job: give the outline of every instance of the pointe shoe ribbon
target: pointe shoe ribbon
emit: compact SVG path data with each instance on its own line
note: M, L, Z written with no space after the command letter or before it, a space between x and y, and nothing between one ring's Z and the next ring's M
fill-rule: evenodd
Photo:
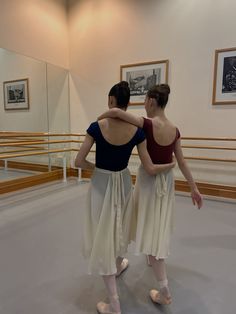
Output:
M150 296L151 300L155 303L157 303L161 305L167 305L171 304L172 300L171 297L166 297L160 294L160 292L154 289L153 288L150 292Z

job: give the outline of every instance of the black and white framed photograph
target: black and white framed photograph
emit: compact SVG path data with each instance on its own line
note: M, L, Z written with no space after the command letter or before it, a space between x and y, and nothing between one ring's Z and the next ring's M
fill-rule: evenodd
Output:
M236 48L229 48L227 49L215 50L215 62L214 71L213 92L213 102L212 100L213 105L236 104Z
M146 94L151 87L155 85L164 83L168 83L168 70L169 60L164 60L160 61L156 61L140 63L124 65L121 65L120 70L120 80L128 81L131 95L130 100L130 105L141 105L144 103Z
M29 109L29 88L28 79L21 79L17 80L7 81L3 82L4 94L4 109L7 110L24 110Z

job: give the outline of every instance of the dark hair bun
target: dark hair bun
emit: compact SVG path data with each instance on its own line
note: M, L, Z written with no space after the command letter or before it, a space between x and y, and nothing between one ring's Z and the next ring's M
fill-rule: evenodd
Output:
M118 86L124 88L128 88L129 86L128 82L126 81L120 81L122 82L118 83Z
M127 81L121 81L113 86L110 91L108 95L110 96L114 96L116 99L117 103L117 107L122 108L127 108L129 102L130 96L130 90L129 85Z
M168 84L162 84L158 85L160 86L159 92L162 93L169 95L170 93L170 88Z
M152 87L148 90L147 96L150 98L152 98L156 99L158 107L165 108L166 105L168 101L168 99L170 92L170 88L168 84L159 84L161 85L156 85Z

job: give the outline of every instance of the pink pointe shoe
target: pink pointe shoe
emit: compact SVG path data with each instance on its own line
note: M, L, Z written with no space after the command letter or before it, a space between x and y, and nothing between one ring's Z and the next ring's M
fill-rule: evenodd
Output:
M121 270L120 268L119 273L117 270L116 277L118 277L128 268L129 264L129 262L127 258L123 258L121 265Z
M99 302L97 305L97 309L98 313L103 314L121 314L121 311L114 311L111 306L111 304L108 304L104 302ZM119 301L119 297L118 295L114 295L112 298L116 301L120 302Z
M158 290L152 289L150 292L150 297L153 302L161 305L167 305L171 304L172 300L171 297L166 297L161 294Z

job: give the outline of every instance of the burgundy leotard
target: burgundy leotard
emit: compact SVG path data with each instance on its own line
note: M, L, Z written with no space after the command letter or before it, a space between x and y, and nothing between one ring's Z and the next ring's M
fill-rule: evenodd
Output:
M153 128L152 121L151 119L143 118L144 120L143 129L145 133L147 142L147 149L151 158L153 163L156 164L164 164L172 162L172 156L174 149L176 141L180 138L180 133L177 127L176 130L176 136L174 140L171 144L167 145L161 145L156 142L153 135Z

